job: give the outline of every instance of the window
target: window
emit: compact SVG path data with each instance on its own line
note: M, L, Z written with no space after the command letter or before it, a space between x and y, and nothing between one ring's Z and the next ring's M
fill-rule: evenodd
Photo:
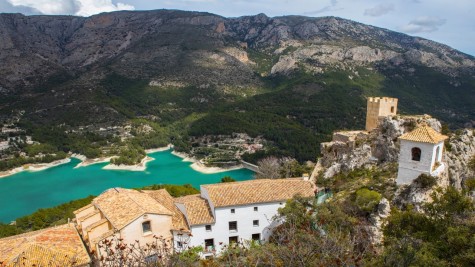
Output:
M238 242L238 236L230 236L229 239L229 243L230 245L234 243L235 244L239 243Z
M252 234L252 240L256 241L260 241L260 234L258 233L254 234Z
M394 106L391 106L391 111L389 112L394 113Z
M259 220L253 220L253 226L256 226L254 227L259 226Z
M210 252L210 251L214 250L214 239L206 239L204 240L205 244L205 250L206 252Z
M258 207L254 207L254 211L257 212L258 211Z
M177 241L177 248L183 248L183 242L179 241Z
M142 223L142 227L143 233L144 234L151 232L151 225L150 221L146 221Z
M210 225L206 225L205 228L206 231L212 231L212 226Z
M229 231L233 231L233 232L237 231L237 221L232 221L230 222L229 223Z
M421 159L421 149L417 147L415 147L411 149L412 156L412 160L415 161L420 161Z
M234 214L235 213L235 209L231 209L231 213Z

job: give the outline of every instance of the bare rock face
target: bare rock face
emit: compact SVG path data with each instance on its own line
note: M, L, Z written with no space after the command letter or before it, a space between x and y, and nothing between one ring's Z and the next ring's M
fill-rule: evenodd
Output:
M434 191L433 188L422 188L415 183L413 183L409 185L400 186L396 192L393 200L393 204L399 208L403 208L410 204L418 211L422 211L421 206L425 203L429 203L433 201L431 196Z
M448 178L450 179L450 183L457 188L460 189L464 183L466 179L475 177L475 173L467 167L469 161L475 154L475 135L473 129L463 129L460 133L456 133L451 136L445 149L445 160L447 164L448 168Z
M339 173L353 170L364 166L368 166L374 164L371 160L371 147L367 144L363 144L360 146L354 147L349 144L344 142L337 141L335 142L321 143L321 149L323 156L320 160L322 165L326 167L324 171L324 178L329 178Z
M297 62L294 58L287 56L282 56L278 62L273 66L271 70L271 74L278 74L276 73L287 74L291 72L291 71L297 68L296 64Z
M228 47L222 50L224 51L224 52L233 57L239 61L246 64L255 64L255 63L249 60L247 52L244 50L233 47Z
M371 236L372 242L374 244L381 244L383 240L383 236L382 227L385 219L390 215L391 207L390 203L386 198L382 198L379 204L378 205L377 211L371 214L369 220L371 224L369 228Z

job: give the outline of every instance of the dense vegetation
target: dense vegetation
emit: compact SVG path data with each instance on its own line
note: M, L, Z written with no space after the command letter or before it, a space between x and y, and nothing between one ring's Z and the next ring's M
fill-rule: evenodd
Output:
M173 197L179 197L188 195L197 194L199 193L199 190L193 187L192 186L191 184L177 185L166 184L162 185L155 184L153 185L147 186L139 188L137 189L146 190L153 190L166 189L169 194Z
M4 237L22 233L41 229L49 227L56 225L67 223L68 219L74 218L73 211L78 209L89 204L95 196L90 196L88 197L72 201L50 208L40 209L30 215L24 216L16 219L16 225L9 225L0 223L0 237Z
M3 160L0 161L0 171L3 171L11 169L22 166L28 164L49 163L53 161L63 159L67 157L67 154L61 151L59 152L54 153L56 154L50 154L39 157L26 157L18 155L15 155L11 158Z
M453 108L465 115L445 121L453 127L466 121L472 116L470 106L473 99L464 97L465 93L447 95L446 88L452 86L449 82L449 78L433 70L419 66L413 70L421 75L413 75L408 78L406 73L390 67L381 65L372 70L362 67L357 67L352 71L329 68L326 72L319 74L312 74L301 69L288 76L274 76L259 78L262 82L261 89L244 97L229 92L225 93L213 86L200 88L191 86L177 88L169 86L150 86L146 80L128 78L113 72L104 78L101 85L103 89L96 92L96 100L112 107L125 117L132 126L132 138L122 141L110 135L101 135L91 132L73 132L62 126L44 126L24 120L20 126L26 127L35 139L45 146L36 148L40 152L56 150L83 154L90 158L98 157L106 153L118 155L114 162L118 164L136 164L144 157L144 149L164 146L169 143L173 143L177 151L189 152L191 147L189 136L196 136L240 133L246 133L253 137L260 135L270 142L265 151L243 155L245 160L254 163L267 156L287 156L295 158L300 162L308 160L314 161L319 154L319 144L330 139L333 131L337 129L362 129L364 125L365 109L365 97L387 95L399 97L399 113L419 114L427 112L432 105L440 104L441 94ZM273 56L251 49L248 55L257 62L274 62ZM456 90L465 92L473 89L472 84L468 82L460 85ZM433 114L442 119L447 117L445 109L436 109ZM255 71L265 67L268 72L271 65L261 64ZM7 166L19 166L20 163L12 161ZM151 131L143 130L144 125L151 127ZM425 80L435 81L428 87ZM413 91L414 86L422 89ZM424 101L412 101L415 99L424 99Z
M411 206L404 210L393 209L387 225L384 229L385 239L384 245L385 249L379 260L380 265L391 266L404 264L406 266L475 266L475 223L474 204L472 200L454 188L450 186L445 192L439 191L433 194L434 201L423 206L423 213L415 211Z

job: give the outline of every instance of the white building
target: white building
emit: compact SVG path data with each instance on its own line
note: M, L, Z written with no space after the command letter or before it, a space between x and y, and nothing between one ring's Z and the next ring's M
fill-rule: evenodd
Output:
M242 182L225 183L206 185L201 186L201 194L183 197L175 200L176 204L185 216L193 236L190 241L190 246L202 246L205 250L204 256L214 253L219 253L223 246L235 242L245 243L250 240L261 241L267 241L274 227L272 218L277 214L279 208L284 206L286 201L297 194L307 197L314 196L314 188L311 182L300 179L261 179ZM176 242L175 246L179 249L181 245Z
M151 242L153 235L173 239L175 249L179 251L191 247L200 246L204 248L203 256L209 256L220 252L223 246L235 242L245 243L250 240L267 241L271 233L273 218L277 213L279 208L284 206L286 201L297 194L307 197L314 197L314 186L311 182L300 179L264 179L238 182L201 185L201 193L173 199L165 190L140 191L118 188L109 189L93 200L92 204L75 211L78 228L90 250L100 256L101 252L98 245L101 241L114 235L123 239L125 244L134 243L137 239L143 244Z
M397 184L409 184L421 174L426 174L434 176L440 175L445 170L445 166L443 159L444 140L448 138L448 137L437 132L429 126L418 127L412 132L399 136L400 144L399 165L398 169Z

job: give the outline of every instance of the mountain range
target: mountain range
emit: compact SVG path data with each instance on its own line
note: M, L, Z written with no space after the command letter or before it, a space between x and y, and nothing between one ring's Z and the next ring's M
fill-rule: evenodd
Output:
M186 134L193 136L246 132L252 136L261 135L275 143L277 147L302 160L314 158L319 143L327 139L334 129L363 129L366 108L366 96L389 96L399 98L399 111L404 114L431 114L454 128L475 125L475 58L439 43L336 17L307 17L299 16L269 17L263 14L234 18L227 18L208 13L167 10L150 11L124 11L101 14L89 17L61 16L26 16L19 14L0 14L0 115L5 118L21 110L24 122L31 127L39 125L66 125L72 129L87 125L113 126L122 124L132 118L140 117L166 126L178 122L186 122ZM306 150L311 145L314 149Z

